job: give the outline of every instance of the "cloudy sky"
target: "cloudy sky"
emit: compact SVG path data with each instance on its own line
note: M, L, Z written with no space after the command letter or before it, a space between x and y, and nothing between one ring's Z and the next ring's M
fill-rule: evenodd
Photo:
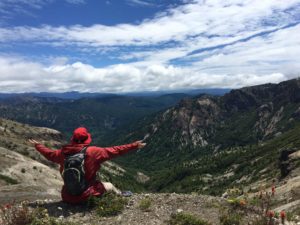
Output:
M85 92L120 92L170 90L204 88L234 88L271 82L275 83L300 76L300 0L99 0L0 0L0 92L18 92L39 91L62 92L74 90Z

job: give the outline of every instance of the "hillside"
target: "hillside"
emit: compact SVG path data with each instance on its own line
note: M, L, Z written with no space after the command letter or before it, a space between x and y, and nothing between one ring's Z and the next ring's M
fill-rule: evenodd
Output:
M246 187L255 187L258 180L264 179L267 183L274 179L281 179L280 159L282 150L291 150L296 151L300 149L299 135L300 131L300 80L296 79L276 84L268 84L234 90L220 97L202 95L197 97L183 100L175 106L165 111L139 121L136 126L131 128L131 132L126 138L120 137L121 142L147 137L148 146L143 150L117 160L120 164L143 169L145 173L151 177L148 188L154 191L198 192L219 195L227 189L235 186Z

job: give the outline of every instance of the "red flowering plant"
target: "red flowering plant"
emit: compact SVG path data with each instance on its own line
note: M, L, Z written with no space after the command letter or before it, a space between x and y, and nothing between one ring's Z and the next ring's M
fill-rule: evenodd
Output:
M267 210L267 217L272 218L276 215L275 214L274 211L269 210L268 212Z
M286 218L286 214L285 211L281 211L280 214L280 218Z
M285 223L286 215L285 211L281 211L280 213L281 223L284 224Z
M21 225L28 224L30 223L32 218L31 219L30 213L28 208L24 203L22 204L18 204L12 203L14 204L7 203L9 204L6 204L1 207L0 216L0 220L1 224L6 225Z

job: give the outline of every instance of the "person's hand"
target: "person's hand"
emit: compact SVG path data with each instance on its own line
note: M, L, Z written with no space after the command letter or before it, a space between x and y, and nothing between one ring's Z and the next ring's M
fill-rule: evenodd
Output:
M28 142L34 145L39 144L41 144L39 142L33 139L28 139Z
M146 142L145 144L142 140L134 142L137 144L139 149L144 148L146 146Z

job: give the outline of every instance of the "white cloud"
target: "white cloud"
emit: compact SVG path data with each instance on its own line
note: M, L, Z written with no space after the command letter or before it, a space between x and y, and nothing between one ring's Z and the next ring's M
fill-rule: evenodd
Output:
M276 11L282 11L299 3L299 0L288 0L284 1L278 0L268 0L262 1L258 0L238 1L226 1L226 6L224 1L208 1L205 3L199 0L192 4L188 4L168 10L168 12L159 15L151 20L146 20L137 25L125 24L121 24L114 26L107 26L99 24L87 27L77 25L68 27L61 26L59 27L46 26L38 27L25 27L1 28L0 33L2 42L9 41L43 41L51 43L57 41L66 45L77 43L88 46L106 46L133 45L137 46L150 45L155 45L171 41L184 42L188 40L192 36L197 36L197 40L202 40L202 44L208 46L213 44L207 36L218 35L219 38L214 38L217 41L227 42L226 36L234 35L238 39L266 28L261 25L262 21L272 18L273 25L268 25L271 27L276 27L290 22L289 13L281 14L276 14Z
M30 11L33 10L41 9L43 6L52 2L52 0L1 0L0 5L0 24L5 23L4 21L5 21L12 18L16 15L26 15L34 18L34 14Z
M141 23L136 25L128 24L121 24L113 26L108 26L97 24L87 27L76 25L68 27L62 26L58 27L54 27L47 25L40 27L22 27L0 28L0 43L28 43L28 45L36 45L58 47L72 47L73 51L84 52L92 54L102 52L103 49L107 49L109 53L106 57L111 57L111 52L115 53L120 60L133 59L137 60L139 64L168 63L173 59L185 57L190 53L198 49L209 48L237 41L262 32L281 27L296 21L296 17L295 12L299 11L300 4L299 0L288 0L284 1L278 0L242 0L223 1L219 0L209 1L196 0L191 3L170 9L166 12L159 14L154 18L150 20L146 20ZM119 48L130 48L139 47L139 50L131 49L123 51ZM154 47L149 50L144 50L145 47ZM287 12L284 12L288 9L294 9ZM169 42L174 43L171 47Z
M150 7L148 6L152 7L156 5L155 4L151 2L144 0L127 0L127 2L129 5L136 6L145 6Z
M211 74L205 73L189 68L185 68L172 66L154 65L146 67L140 67L132 65L121 64L112 66L105 68L98 68L79 62L71 64L55 64L47 66L37 63L26 61L20 58L16 58L0 57L0 73L1 81L0 86L1 92L21 92L42 91L61 92L75 90L79 91L102 92L126 92L154 90L173 90L187 88L220 87L228 87L232 88L270 82L279 82L286 79L287 77L279 73L257 75L253 74Z
M300 0L231 0L227 1L215 0L206 1L201 0L185 1L185 4L168 10L138 24L121 24L113 26L98 24L86 27L80 25L55 27L47 25L39 27L0 27L0 44L7 45L26 44L44 48L67 49L71 48L76 58L76 54L86 54L91 57L105 57L120 60L115 65L99 68L80 61L75 62L63 56L55 57L47 63L27 61L16 57L0 57L0 77L4 80L0 84L0 89L4 91L24 91L28 90L43 91L65 91L70 90L116 92L208 87L238 87L270 82L277 82L299 76L300 66L300 28L298 14L300 6ZM126 64L127 60L134 60ZM78 2L82 0L71 0Z
M290 27L262 37L260 36L254 38L246 42L237 43L215 51L209 55L205 52L204 52L184 58L184 60L194 60L193 67L199 68L199 70L209 73L221 73L225 71L230 74L235 73L241 73L245 72L257 74L266 73L279 72L287 75L293 77L300 71L300 63L298 57L300 53L300 25ZM201 58L203 60L196 60Z

